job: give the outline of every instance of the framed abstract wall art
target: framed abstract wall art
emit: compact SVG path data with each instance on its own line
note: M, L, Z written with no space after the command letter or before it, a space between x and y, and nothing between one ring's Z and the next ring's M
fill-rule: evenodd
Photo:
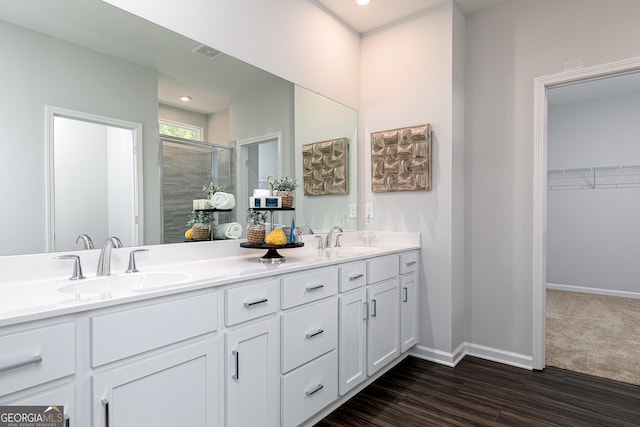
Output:
M303 184L305 196L338 195L348 194L349 190L348 185L348 178L349 174L348 167L349 160L348 151L348 138L337 139L306 144L302 146L303 166Z
M371 133L371 164L372 192L418 191L423 190L431 190L431 124L417 126Z

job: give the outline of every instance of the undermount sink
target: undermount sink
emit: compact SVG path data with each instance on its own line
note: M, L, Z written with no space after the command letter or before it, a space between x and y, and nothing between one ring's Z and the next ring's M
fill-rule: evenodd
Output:
M142 292L167 286L176 285L188 279L189 275L185 273L167 272L154 272L152 273L134 273L105 276L86 279L70 283L58 289L61 292L75 294L98 294L114 292Z

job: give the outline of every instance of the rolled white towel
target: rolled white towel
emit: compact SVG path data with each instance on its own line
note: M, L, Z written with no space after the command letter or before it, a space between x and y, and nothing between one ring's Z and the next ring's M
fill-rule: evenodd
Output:
M256 197L265 197L270 196L270 190L266 189L254 189L253 196Z
M230 193L220 192L215 192L211 200L211 204L212 208L217 209L233 209L235 206L235 199L234 195Z
M214 228L214 239L238 239L242 234L242 227L239 223L235 222L227 223L220 224Z

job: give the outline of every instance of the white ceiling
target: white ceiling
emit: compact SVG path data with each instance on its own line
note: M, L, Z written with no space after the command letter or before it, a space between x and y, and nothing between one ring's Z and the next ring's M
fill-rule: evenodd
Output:
M371 0L370 4L363 6L357 5L355 0L316 0L324 7L345 23L360 33L364 33L402 19L414 14L419 13L445 2L445 0ZM454 0L464 15L470 15L507 0Z

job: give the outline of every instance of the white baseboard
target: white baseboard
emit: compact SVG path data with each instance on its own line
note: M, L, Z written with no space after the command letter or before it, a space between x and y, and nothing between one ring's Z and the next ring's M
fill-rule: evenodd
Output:
M440 350L436 350L422 345L417 345L410 350L409 354L412 356L437 363L452 367L455 367L460 360L465 356L465 345L463 342L455 351L451 353L444 352Z
M420 345L415 346L409 353L412 356L448 366L454 367L467 355L481 358L521 368L532 370L533 366L531 356L506 351L465 342L456 348L455 352L449 353L445 352Z
M547 289L575 292L594 294L600 295L622 297L629 298L640 299L640 292L619 291L615 290L596 288L585 287L572 285L555 284L551 283L547 283L546 286Z

